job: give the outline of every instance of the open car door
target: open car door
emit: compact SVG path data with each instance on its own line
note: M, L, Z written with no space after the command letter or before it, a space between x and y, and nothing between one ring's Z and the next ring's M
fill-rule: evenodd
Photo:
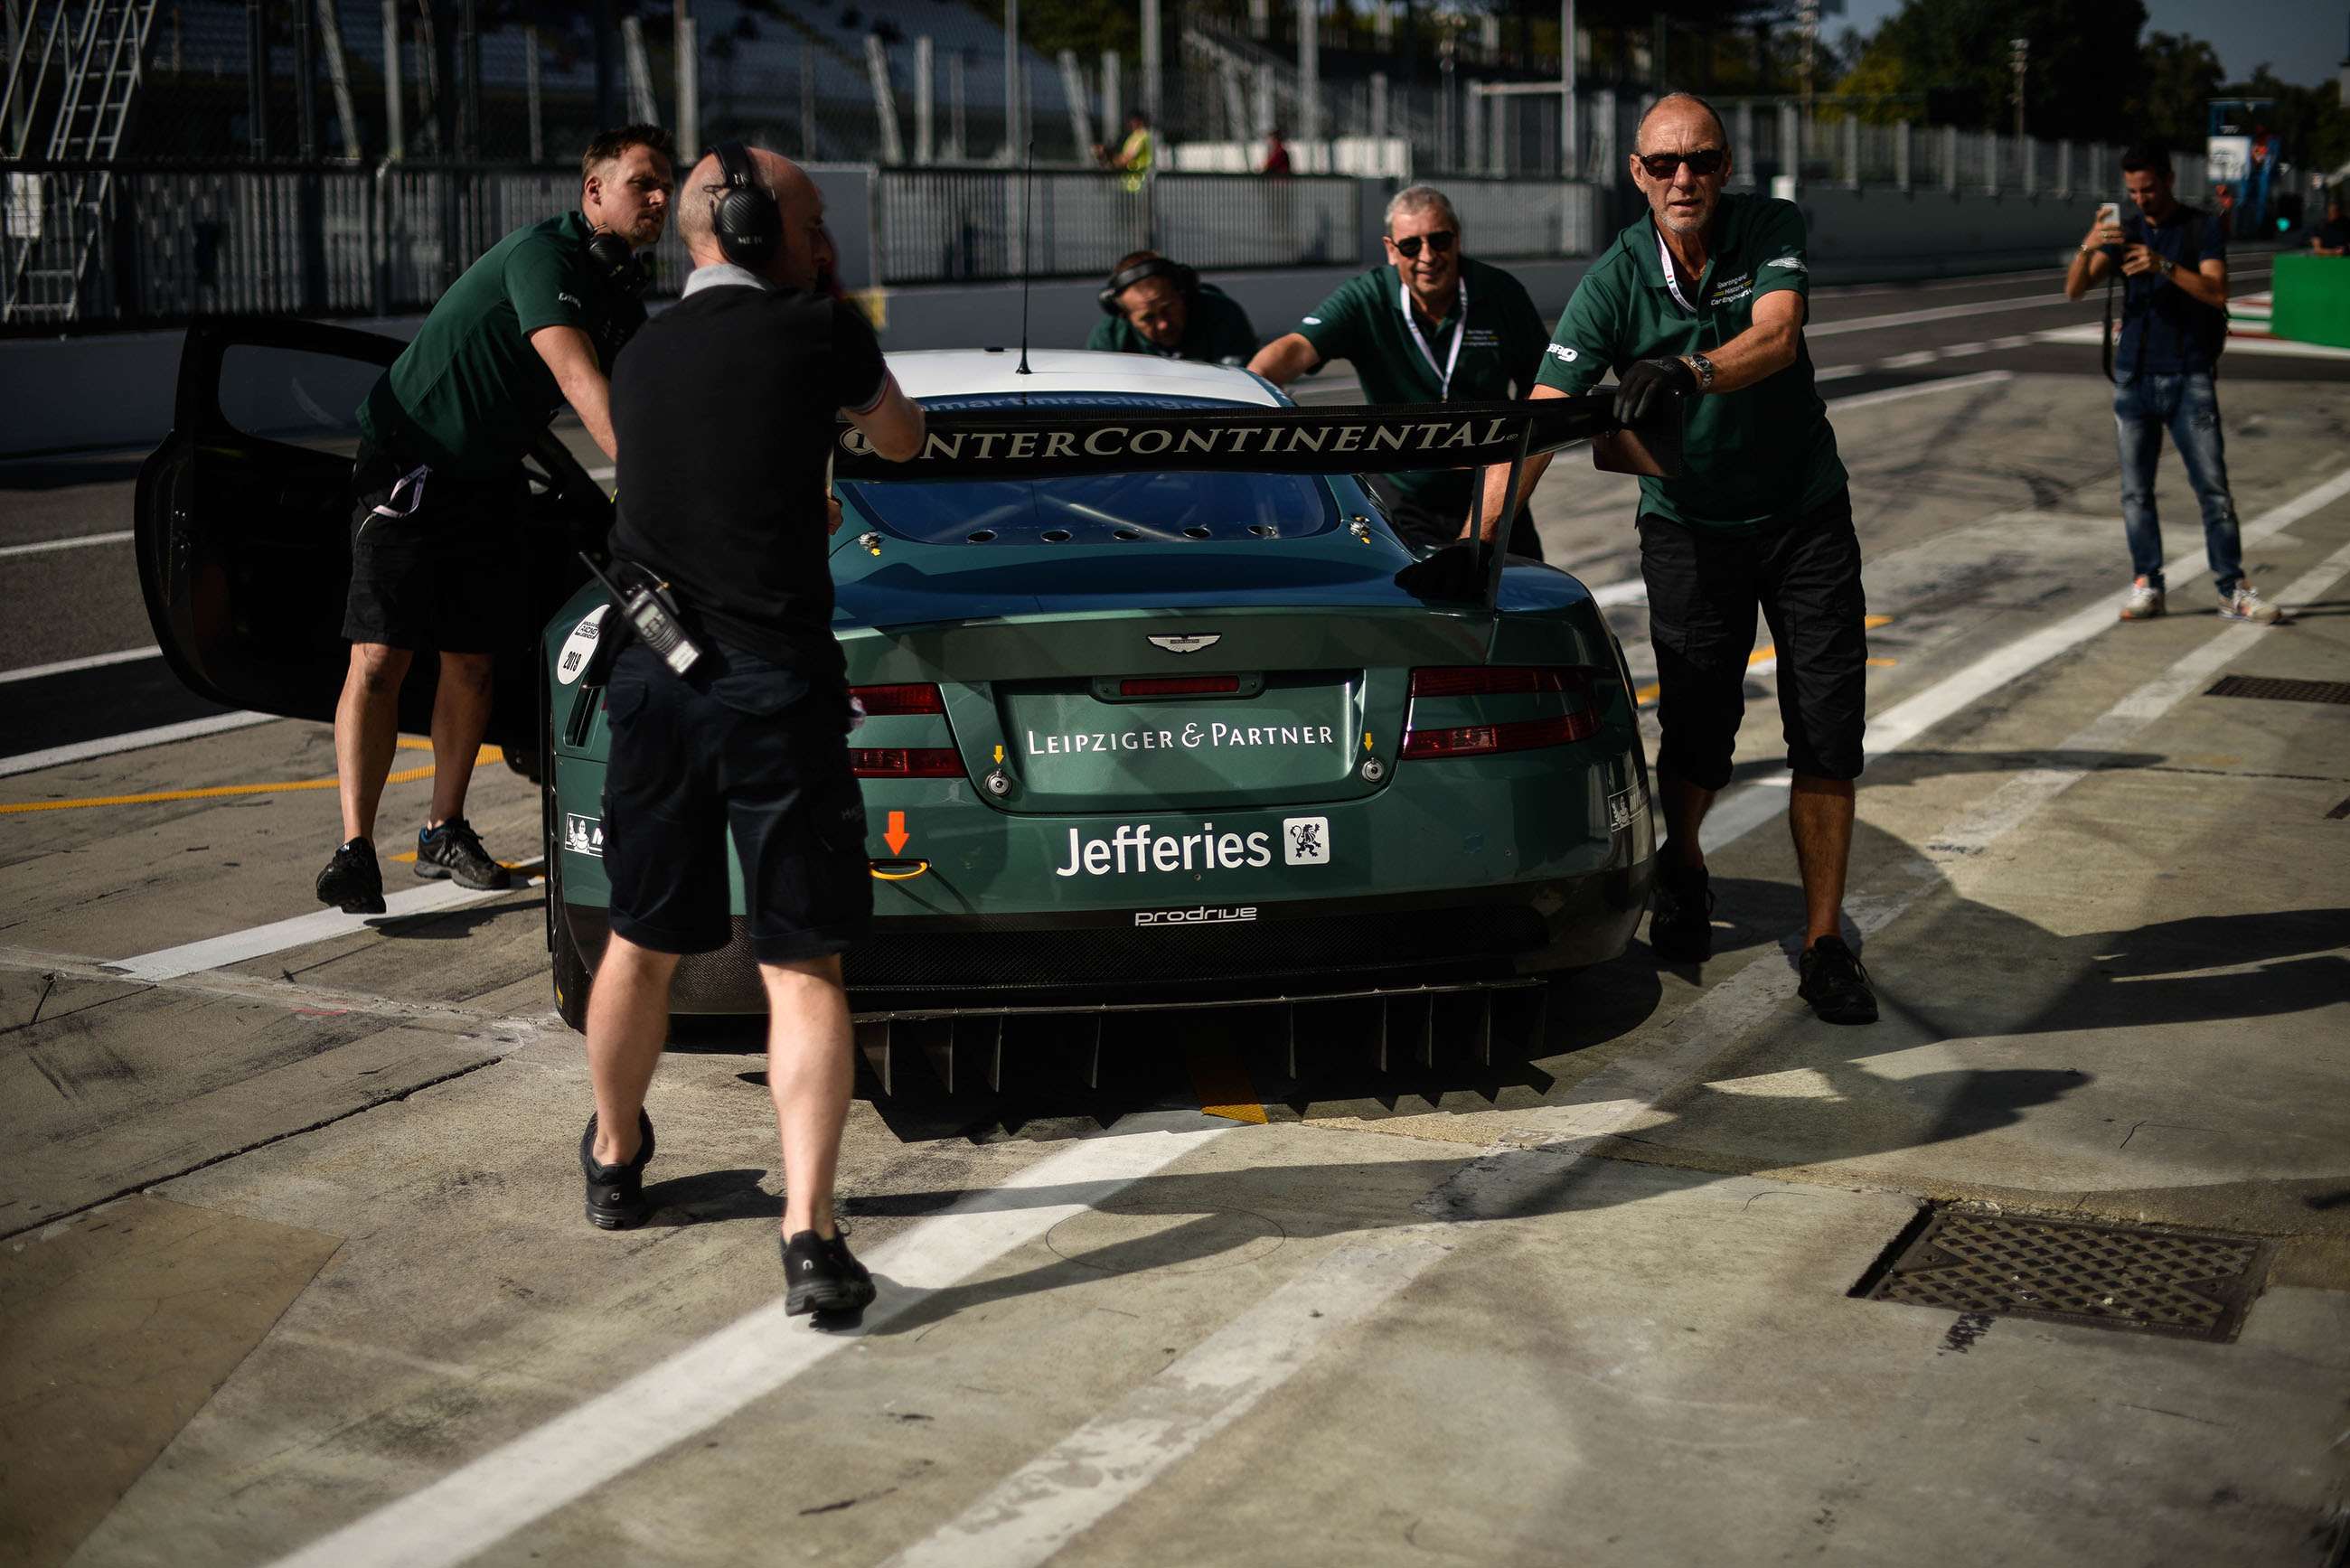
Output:
M217 702L289 717L331 721L348 662L341 632L350 570L350 474L359 438L357 410L378 378L406 345L387 336L301 320L234 317L203 320L190 327L182 355L172 433L141 468L135 503L136 551L144 600L164 657L189 688ZM537 736L535 634L586 577L576 552L601 553L611 518L609 499L551 433L530 454L531 492L519 524L526 544L527 588L497 637L515 656L499 659L489 737L525 772L536 771ZM400 724L404 731L428 732L439 661L419 657L400 693Z

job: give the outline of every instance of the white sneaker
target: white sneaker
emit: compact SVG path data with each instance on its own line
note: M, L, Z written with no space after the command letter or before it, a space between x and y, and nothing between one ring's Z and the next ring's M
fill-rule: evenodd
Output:
M2240 583L2230 595L2221 599L2220 612L2224 618L2264 625L2275 625L2282 619L2280 607L2264 599L2250 584Z
M2135 578L2132 587L2120 611L2120 618L2124 620L2145 620L2159 617L2165 610L2165 593L2162 587L2155 586L2145 576Z

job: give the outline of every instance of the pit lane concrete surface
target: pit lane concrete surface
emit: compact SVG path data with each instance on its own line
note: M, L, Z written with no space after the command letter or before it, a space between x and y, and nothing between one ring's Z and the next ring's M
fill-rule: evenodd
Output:
M1820 294L1813 347L1852 481L1872 612L1871 735L1848 909L1885 1009L1873 1028L1824 1026L1793 995L1800 904L1784 830L1772 652L1758 645L1738 774L1711 826L1718 955L1702 967L1660 966L1647 947L1552 985L1543 1015L1509 1018L1488 1064L1447 1019L1431 1054L1376 1072L1359 1026L1305 1014L1294 1075L1273 1014L1191 1015L1123 1030L1095 1088L1043 1034L1013 1054L1003 1090L947 1093L901 1057L894 1095L860 1081L840 1191L883 1294L859 1328L823 1334L779 1311L777 1162L755 1029L681 1027L655 1087L654 1222L615 1236L582 1223L574 1149L589 1103L580 1044L550 1012L537 888L464 901L386 866L407 917L370 922L317 911L308 886L336 835L330 737L321 725L262 722L111 750L127 732L230 720L173 697L152 658L21 675L151 643L119 543L0 556L0 1535L14 1561L46 1563L2341 1563L2350 1513L2350 706L2208 695L2224 675L2350 681L2350 358L2230 349L2221 399L2248 566L2293 624L2260 630L2213 615L2191 495L2165 458L2172 615L2126 626L2108 395L2074 307L2041 275ZM2262 1285L2232 1344L1889 1303L1854 1296L1927 1209L2084 1218L2260 1238ZM1564 456L1536 504L1548 553L1602 591L1643 685L1651 678L1626 483ZM0 549L129 526L121 457L0 468ZM495 765L478 774L473 817L498 853L536 854L536 796ZM404 750L386 800L387 845L424 808L430 753Z

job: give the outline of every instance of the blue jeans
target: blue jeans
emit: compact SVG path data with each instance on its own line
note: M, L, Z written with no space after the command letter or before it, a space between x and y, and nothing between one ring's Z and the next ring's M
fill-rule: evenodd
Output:
M2222 433L2211 373L2199 370L2181 373L2123 373L2114 400L2120 459L2121 505L2133 574L2161 588L2164 561L2154 490L2164 428L2170 431L2201 508L2208 560L2221 597L2230 596L2242 574L2239 528L2226 476Z

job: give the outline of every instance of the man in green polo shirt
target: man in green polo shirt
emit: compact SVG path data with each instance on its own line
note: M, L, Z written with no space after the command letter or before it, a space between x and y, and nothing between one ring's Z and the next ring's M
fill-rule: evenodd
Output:
M1878 1012L1866 974L1839 932L1862 751L1866 649L1861 563L1846 480L1803 339L1808 287L1804 224L1792 202L1721 192L1732 165L1721 120L1700 98L1679 92L1660 99L1641 121L1629 171L1650 207L1586 273L1559 321L1534 398L1585 393L1613 369L1619 378L1616 415L1635 423L1666 394L1690 400L1681 474L1643 481L1638 528L1659 690L1659 796L1666 828L1650 928L1651 948L1669 961L1700 962L1711 954L1712 902L1699 831L1717 792L1728 784L1758 607L1773 632L1792 784L1789 815L1808 912L1800 993L1830 1023L1871 1023ZM1488 517L1509 500L1507 468L1485 472ZM1520 494L1531 494L1547 457L1528 462Z
M1122 257L1098 296L1107 318L1094 327L1086 347L1090 350L1140 354L1207 363L1244 366L1257 350L1259 340L1243 307L1214 286L1201 283L1193 269L1145 249Z
M567 401L602 451L614 454L608 379L613 357L645 318L639 252L658 242L668 213L672 158L669 137L656 126L632 126L597 136L583 156L581 207L516 231L491 248L443 294L417 335L374 386L358 414L362 435L353 471L352 566L343 632L353 647L335 722L343 839L316 884L318 900L351 913L386 909L371 834L397 738L399 691L418 649L433 649L440 661L432 730L434 755L432 805L417 844L416 874L486 890L507 886L507 870L486 852L463 814L468 784L491 709L493 654L509 637L526 589L519 524L528 493L521 459Z
M1425 185L1403 189L1388 203L1384 244L1388 263L1350 278L1303 319L1298 328L1265 345L1248 368L1280 387L1336 358L1352 361L1368 403L1405 405L1504 399L1531 392L1549 334L1525 290L1511 274L1464 255L1465 237L1459 217L1442 192ZM1440 548L1462 535L1472 479L1468 470L1442 469L1371 477L1391 521L1408 544ZM1530 516L1516 513L1508 549L1538 561L1543 552Z

